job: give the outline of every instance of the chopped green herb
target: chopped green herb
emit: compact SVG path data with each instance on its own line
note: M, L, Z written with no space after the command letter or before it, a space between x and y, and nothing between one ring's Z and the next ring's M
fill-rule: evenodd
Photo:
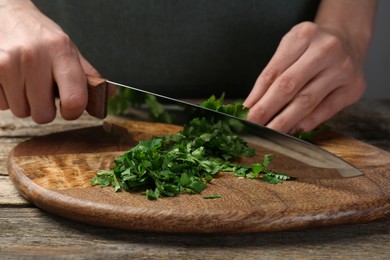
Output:
M184 126L183 130L175 134L156 137L146 141L140 141L138 145L126 152L114 161L115 165L112 170L100 170L91 181L91 185L99 185L103 187L113 186L115 191L121 190L139 190L151 200L155 200L162 197L171 197L183 193L193 194L200 193L205 189L214 176L220 172L232 172L237 176L245 177L251 179L258 179L274 184L279 183L291 177L268 169L272 160L271 155L264 155L263 162L254 164L250 166L238 165L231 162L240 156L250 157L255 154L255 150L247 145L245 141L234 133L231 128L239 129L241 123L233 120L212 122L202 118L195 118ZM200 104L202 106L244 119L249 111L240 102L224 105L224 94L218 99L213 96ZM116 109L124 110L129 102L139 106L144 102L148 105L151 116L155 118L161 117L170 122L162 106L152 97L142 101L137 98L134 93L128 91L123 94L128 100L117 100ZM207 199L220 198L218 194L203 197Z
M162 121L167 123L171 123L172 121L171 115L166 111L161 103L159 103L155 96L150 94L139 93L133 90L124 88L118 88L117 94L110 98L108 105L109 112L116 115L125 115L129 107L133 107L140 108L143 106L149 111L149 115L151 119Z
M251 166L245 166L247 167L241 166L241 167L240 171L235 171L235 176L241 177L245 177L251 179L257 179L257 178L269 183L275 184L280 183L291 178L287 175L283 173L278 173L272 170L271 170L267 168L271 165L272 159L272 155L268 154L267 153L264 157L263 162L261 163L252 164Z
M213 199L222 198L222 196L218 194L215 194L211 195L203 196L204 199Z
M241 176L249 178L258 178L273 183L282 182L283 178L267 169L271 162L271 155L265 155L262 163L245 166L233 164L230 160L243 156L254 156L255 150L247 145L245 141L233 133L226 122L220 121L213 123L203 118L194 118L189 124L185 125L182 131L178 133L154 138L147 141L140 141L138 145L126 152L114 161L116 166L110 171L104 170L98 172L91 182L92 185L99 185L103 187L113 186L116 191L120 189L127 190L134 190L143 189L146 196L150 199L156 199L162 197L171 197L183 193L193 194L202 192L215 175L220 172L234 172L236 176Z
M325 124L322 124L310 131L305 131L299 130L293 135L296 137L305 141L310 142L314 141L314 138L326 130L330 130L330 126Z
M243 106L241 101L237 101L233 103L229 104L224 104L224 92L218 100L214 95L212 96L208 99L207 100L200 103L200 106L208 108L217 111L237 117L243 119L245 119L249 111L249 109Z

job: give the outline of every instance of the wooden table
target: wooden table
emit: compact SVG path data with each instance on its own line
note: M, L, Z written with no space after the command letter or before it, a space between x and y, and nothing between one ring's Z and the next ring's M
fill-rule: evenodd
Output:
M144 258L229 259L283 258L287 257L303 259L310 258L336 257L353 259L360 258L390 259L390 220L360 224L274 233L209 235L141 233L104 228L82 224L61 218L42 211L26 201L18 194L8 176L6 168L6 159L11 149L17 144L29 138L54 132L83 127L101 125L100 121L86 115L76 121L66 122L58 118L51 124L39 126L28 119L16 119L7 111L0 111L0 258L50 258L54 257L69 258ZM390 100L363 100L355 105L345 110L329 122L335 131L347 135L390 151Z

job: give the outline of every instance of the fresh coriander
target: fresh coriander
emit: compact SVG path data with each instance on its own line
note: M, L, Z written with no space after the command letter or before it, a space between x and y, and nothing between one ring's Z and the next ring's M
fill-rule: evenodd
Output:
M271 162L271 155L265 155L263 163L247 166L232 164L232 160L240 156L253 156L255 152L254 148L249 147L245 141L233 133L225 121L210 122L204 118L194 118L190 123L184 126L183 130L178 133L154 138L147 141L140 141L138 145L126 152L114 161L116 166L110 171L99 171L90 184L99 185L103 187L113 186L116 191L120 189L127 190L144 190L144 194L151 200L163 197L171 197L183 193L193 194L202 192L207 186L207 182L211 181L218 172L234 172L236 176L243 176L249 178L257 178L274 184L288 178L272 172L267 169Z
M314 129L309 131L305 131L299 130L294 134L294 136L302 140L309 142L313 142L315 137L322 133L323 132L330 129L330 126L326 124L320 124L319 126Z
M213 194L211 195L203 196L204 199L213 199L222 198L222 196L218 194Z
M200 106L227 114L243 119L245 119L249 111L249 109L243 106L241 101L237 101L233 103L229 104L224 104L224 92L218 100L214 95L212 96L208 99L200 103Z
M122 88L117 89L117 94L110 98L108 105L109 112L116 115L126 115L127 111L129 107L134 107L138 108L145 107L149 114L151 120L155 120L162 121L167 123L171 123L172 121L171 115L166 111L162 104L158 102L156 96L150 94L140 93L136 91L130 89Z
M153 200L163 197L171 197L183 193L193 194L202 192L217 173L222 172L232 172L237 176L245 177L251 179L258 179L274 184L289 180L289 176L268 169L272 160L271 155L265 155L263 161L250 166L236 165L230 161L241 156L249 157L254 155L255 150L247 146L245 141L233 133L232 128L239 131L243 128L241 122L234 120L211 122L203 118L194 118L178 133L154 138L147 141L140 141L138 145L126 152L114 161L115 167L109 171L105 170L99 171L91 181L91 185L98 185L102 187L113 186L115 191L121 190L142 190L149 200ZM133 92L125 90L122 97L116 97L111 108L122 114L129 103L138 107L146 104L152 118L158 118L170 122L169 115L153 96L143 96L142 100ZM249 110L242 106L241 102L224 105L224 93L219 99L213 96L199 105L204 107L245 119ZM221 198L218 194L203 197L208 199Z

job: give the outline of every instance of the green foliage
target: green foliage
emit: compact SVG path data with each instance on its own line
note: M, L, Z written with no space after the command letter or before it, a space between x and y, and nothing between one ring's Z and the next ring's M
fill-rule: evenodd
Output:
M150 119L162 121L167 123L171 123L172 119L169 113L167 113L163 105L157 101L156 96L149 94L140 93L130 89L124 88L118 88L116 95L110 98L108 105L108 109L110 113L117 115L126 115L129 107L140 108L143 106L148 110Z
M233 172L237 175L253 179L258 178L271 183L277 183L283 180L280 174L274 173L266 169L271 163L270 155L265 155L262 163L249 166L235 165L230 161L240 156L253 156L255 152L253 148L248 147L245 141L233 133L226 122L220 121L214 123L202 118L194 118L189 124L185 125L183 130L178 133L161 137L156 137L147 141L140 141L138 145L126 152L114 161L116 166L110 171L99 171L90 184L99 185L103 187L113 186L116 191L120 189L127 190L137 190L142 189L144 194L151 200L163 197L171 197L183 193L193 194L202 192L217 173L222 172Z
M224 94L222 94L220 98L217 99L214 95L212 96L208 99L199 104L201 105L200 106L223 113L231 115L239 118L244 119L246 118L249 111L249 109L243 106L241 101L237 101L233 103L229 104L224 104Z
M272 155L268 154L264 154L264 158L262 163L257 163L244 167L243 165L239 171L235 171L235 176L241 177L245 177L251 179L260 179L266 182L274 184L280 183L291 178L287 175L282 173L278 173L272 170L268 169L272 162Z
M250 166L238 165L231 162L241 156L249 157L255 155L255 150L249 147L243 139L233 133L232 128L236 130L242 128L241 122L234 120L212 122L202 118L193 118L179 133L158 137L145 141L140 141L138 145L126 152L114 161L115 167L111 170L100 170L91 181L91 185L99 185L103 187L113 186L115 190L141 190L151 201L163 197L171 197L183 193L195 194L203 191L218 172L232 172L237 176L252 179L258 179L275 184L288 180L289 176L267 169L271 164L272 159L271 155L264 155L263 162L254 164ZM111 103L110 110L118 114L124 113L129 105L139 107L146 104L152 118L158 118L170 123L170 118L162 106L153 95L140 95L135 92L124 89L120 89L119 95L115 96ZM242 106L241 102L225 105L223 94L218 100L214 95L200 104L201 106L237 117L245 119L249 110ZM203 197L206 199L222 198L217 194Z
M211 195L203 196L204 199L213 199L222 198L222 196L218 194L213 194Z
M313 142L315 137L317 136L326 130L329 130L330 128L331 127L325 124L322 124L310 131L305 131L299 130L293 135L296 137L305 141L309 142Z

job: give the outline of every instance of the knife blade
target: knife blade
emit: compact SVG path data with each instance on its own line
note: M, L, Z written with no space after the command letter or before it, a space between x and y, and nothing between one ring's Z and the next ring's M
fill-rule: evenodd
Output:
M107 111L108 89L110 85L128 89L137 94L140 100L145 100L148 96L154 98L168 110L172 113L173 123L178 124L183 124L195 117L199 117L212 118L222 120L234 120L240 123L245 130L237 134L248 142L276 152L304 163L313 167L327 169L333 169L342 177L352 177L364 175L361 171L346 161L332 153L320 147L289 135L281 133L266 127L226 114L196 105L191 103L157 94L139 89L99 77L91 76L87 76L88 80L88 103L86 109L89 114L95 117L102 119L106 117ZM147 108L140 106L141 107L132 108L134 117L140 120L150 120ZM159 120L153 117L153 121Z

